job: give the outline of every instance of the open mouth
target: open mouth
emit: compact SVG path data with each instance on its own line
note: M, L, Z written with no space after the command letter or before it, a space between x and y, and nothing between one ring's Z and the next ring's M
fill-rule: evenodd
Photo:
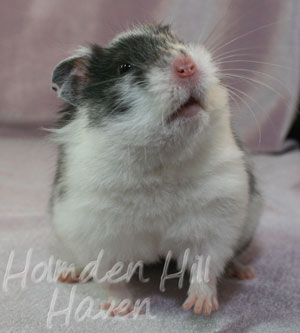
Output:
M197 100L193 97L191 97L182 105L171 115L170 120L171 121L172 121L178 118L191 118L198 114L199 110L204 108L201 102L202 101Z

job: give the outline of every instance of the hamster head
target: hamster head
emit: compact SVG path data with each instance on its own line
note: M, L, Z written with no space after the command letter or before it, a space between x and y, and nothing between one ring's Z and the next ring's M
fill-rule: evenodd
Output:
M76 117L82 116L86 118L88 127L100 129L104 133L118 139L120 144L125 144L145 146L164 144L170 142L185 145L188 140L191 145L191 138L200 134L211 121L213 91L221 86L218 77L218 71L209 52L203 46L184 43L175 36L168 26L154 25L144 25L120 34L105 47L95 45L82 49L76 54L58 64L54 71L52 80L60 97L76 107ZM221 98L225 105L227 99Z

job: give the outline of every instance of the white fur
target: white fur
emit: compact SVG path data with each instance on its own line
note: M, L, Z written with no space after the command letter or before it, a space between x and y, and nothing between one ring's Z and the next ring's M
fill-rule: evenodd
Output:
M127 101L134 101L134 107L127 115L114 120L109 120L100 128L88 126L87 111L84 107L79 110L79 117L56 133L56 140L65 146L66 159L63 183L57 186L66 186L66 195L60 198L54 194L53 223L58 235L73 254L77 265L82 266L95 259L102 248L105 252L101 264L104 271L118 261L128 262L142 260L146 263L154 262L171 250L180 265L185 249L190 248L191 253L188 265L190 269L195 255L211 256L211 276L214 280L221 275L227 262L232 258L243 238L250 238L259 217L252 218L249 194L247 175L245 169L243 152L236 145L230 125L230 114L226 92L217 79L217 70L211 62L210 55L201 47L191 46L186 49L201 72L201 79L190 87L176 85L171 68L153 69L149 75L150 87L148 91L130 87L122 80L119 87ZM175 120L173 124L168 124L165 119L192 93L198 97L205 98L205 109L192 119Z

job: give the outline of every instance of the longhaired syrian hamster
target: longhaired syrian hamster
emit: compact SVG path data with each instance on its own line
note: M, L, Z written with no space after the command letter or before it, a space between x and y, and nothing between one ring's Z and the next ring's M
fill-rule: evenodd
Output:
M170 251L180 268L186 248L190 250L187 264L190 274L190 284L183 308L198 313L209 314L218 308L217 282L227 266L239 278L253 278L254 271L238 262L237 257L249 244L258 222L262 206L261 199L248 159L232 130L227 92L220 79L218 70L209 51L204 46L184 43L177 38L167 25L143 25L119 35L104 47L96 45L81 49L73 56L62 61L54 70L52 80L58 95L67 103L61 112L60 125L55 131L55 137L59 147L59 156L51 203L51 217L56 233L73 255L79 273L89 262L95 260L102 248L105 252L100 265L105 272L116 262L134 262L155 263ZM196 272L192 268L196 256L210 257L209 282L196 279ZM126 284L118 288L126 290Z

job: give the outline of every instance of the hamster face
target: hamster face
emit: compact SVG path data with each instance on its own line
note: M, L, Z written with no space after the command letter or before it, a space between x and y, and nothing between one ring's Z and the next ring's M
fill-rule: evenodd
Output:
M81 50L79 54L64 61L57 66L53 74L53 81L58 87L60 96L76 107L80 112L85 113L88 120L88 126L95 128L101 127L102 131L117 134L122 142L145 145L157 142L163 142L172 138L189 137L200 132L210 121L209 103L208 99L210 90L220 85L216 67L213 63L209 53L203 46L186 44L176 38L168 26L152 25L142 26L119 35L106 47L94 45L89 48Z

